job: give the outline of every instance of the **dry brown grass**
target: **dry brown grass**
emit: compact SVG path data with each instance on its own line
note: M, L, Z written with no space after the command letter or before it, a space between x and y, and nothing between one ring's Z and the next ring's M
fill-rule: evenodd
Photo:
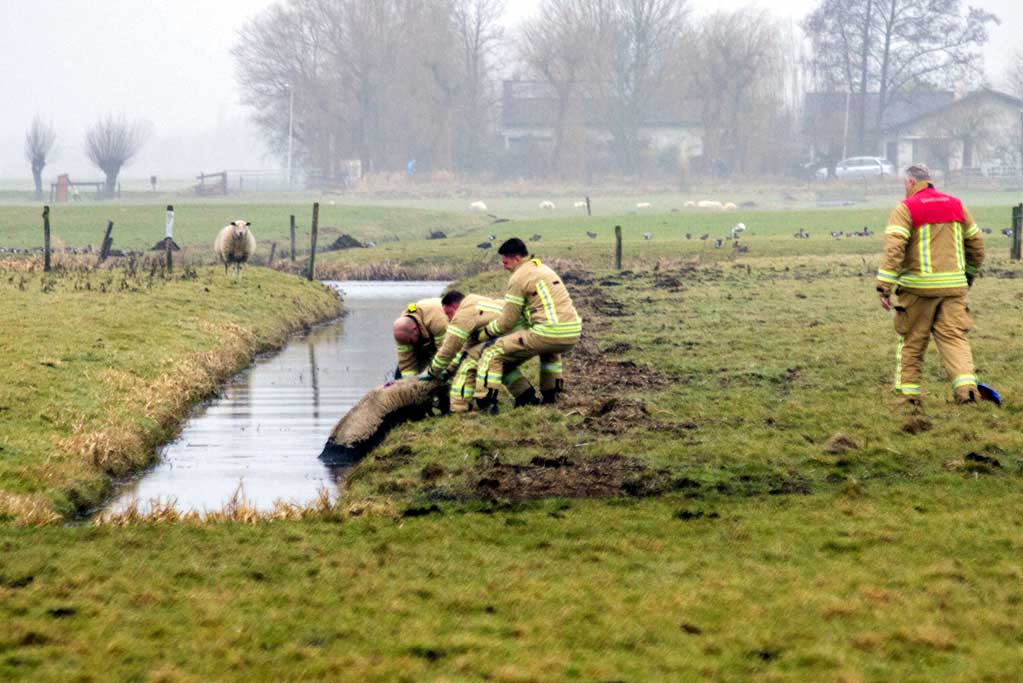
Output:
M177 509L175 500L152 499L143 505L136 500L130 502L122 511L103 513L94 520L94 525L107 525L121 527L154 524L187 524L196 525L226 523L257 524L278 521L293 521L310 519L327 520L342 520L349 512L341 507L337 498L327 488L321 488L316 499L305 504L298 504L277 500L269 510L259 510L245 497L244 488L240 483L231 498L220 509L204 511L181 511Z
M27 526L40 526L59 523L63 518L53 510L51 503L42 496L24 495L18 495L0 492L0 518L10 517L16 525Z

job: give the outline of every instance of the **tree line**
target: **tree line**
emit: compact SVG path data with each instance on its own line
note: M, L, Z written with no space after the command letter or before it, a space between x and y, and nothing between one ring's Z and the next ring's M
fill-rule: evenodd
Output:
M959 0L822 0L800 24L803 35L761 8L746 7L694 17L687 0L542 0L535 13L516 26L504 26L505 0L283 0L245 23L233 49L240 88L271 151L283 156L291 143L296 166L309 176L332 181L345 173L346 159L358 159L364 172L420 169L466 173L523 171L577 178L596 169L630 175L658 168L683 174L692 160L709 173L719 167L739 173L785 173L799 162L802 94L809 90L859 93L852 129L857 148L867 150L889 104L898 93L927 88L954 89L981 79L981 50L995 17L986 11L962 7ZM501 80L525 81L543 86L543 123L551 140L511 154L500 141ZM648 135L659 113L696 124L701 132L702 158L673 160L654 150ZM867 93L877 93L878 106L867 112Z

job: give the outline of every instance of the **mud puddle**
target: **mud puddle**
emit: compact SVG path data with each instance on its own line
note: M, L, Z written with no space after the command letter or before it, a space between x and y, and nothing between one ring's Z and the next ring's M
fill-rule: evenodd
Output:
M179 512L221 509L241 486L245 501L260 510L271 510L276 499L300 504L314 500L322 488L335 493L341 472L329 470L316 458L336 421L370 389L391 378L396 362L391 332L392 321L409 302L442 293L445 282L414 281L408 282L330 282L343 293L346 312L342 320L322 326L292 340L281 352L262 359L230 380L219 397L197 408L177 439L161 448L159 464L125 487L105 511L118 512L135 503L144 512L153 500L174 501Z

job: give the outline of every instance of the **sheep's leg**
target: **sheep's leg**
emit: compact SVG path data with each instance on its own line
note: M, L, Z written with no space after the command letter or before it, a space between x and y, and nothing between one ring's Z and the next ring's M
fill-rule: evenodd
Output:
M227 276L229 267L228 263L225 261L224 265L225 269L225 276Z

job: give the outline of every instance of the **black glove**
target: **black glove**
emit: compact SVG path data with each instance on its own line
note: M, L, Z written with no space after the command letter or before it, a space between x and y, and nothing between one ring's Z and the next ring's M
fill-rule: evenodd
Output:
M481 335L486 334L482 327L474 330L469 335L467 339L468 345L472 346L478 344L482 341Z
M967 273L966 278L966 279L968 287L972 287L973 282L976 276L968 274Z

